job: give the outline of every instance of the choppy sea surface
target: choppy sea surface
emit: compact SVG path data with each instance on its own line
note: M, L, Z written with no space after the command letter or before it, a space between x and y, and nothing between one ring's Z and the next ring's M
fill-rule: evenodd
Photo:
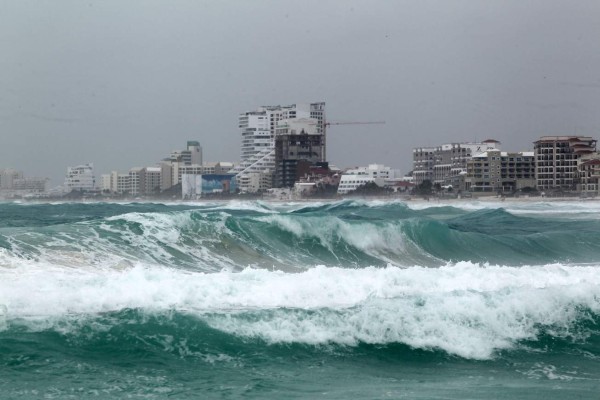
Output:
M0 203L0 399L138 398L143 399L254 398L409 399L597 399L600 392L600 202L489 202L415 203L364 201L343 201L331 203L271 203L253 202L162 204L140 203Z

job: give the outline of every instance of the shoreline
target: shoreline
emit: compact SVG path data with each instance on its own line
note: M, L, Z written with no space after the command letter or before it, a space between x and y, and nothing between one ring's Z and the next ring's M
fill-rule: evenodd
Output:
M540 196L530 197L509 197L487 196L477 196L456 198L444 197L434 197L426 198L418 196L350 196L335 198L300 198L292 199L270 198L203 198L191 200L155 198L109 199L111 198L88 198L70 199L54 198L14 199L0 198L0 203L60 204L73 203L98 203L121 204L144 203L173 204L215 203L244 202L287 203L308 203L312 202L331 203L354 200L367 202L371 201L390 202L419 203L429 204L478 202L485 203L543 203L566 202L600 202L600 197L544 197Z

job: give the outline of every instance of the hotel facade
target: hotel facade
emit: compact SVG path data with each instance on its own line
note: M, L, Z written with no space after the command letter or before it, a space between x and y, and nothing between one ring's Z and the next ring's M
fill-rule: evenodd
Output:
M537 189L541 191L573 191L577 190L578 167L578 161L582 156L591 154L596 151L596 140L587 136L543 136L534 143L535 165L535 176Z

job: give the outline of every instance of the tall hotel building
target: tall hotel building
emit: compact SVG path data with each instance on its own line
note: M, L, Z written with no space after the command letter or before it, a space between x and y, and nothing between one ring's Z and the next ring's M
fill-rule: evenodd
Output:
M275 148L277 133L282 131L282 128L290 125L289 120L301 120L312 127L311 131L322 137L322 148L319 152L319 161L324 161L326 157L325 128L325 102L306 104L294 104L287 106L266 106L260 107L256 110L243 113L239 115L239 127L241 131L241 146L240 163L229 172L238 174L238 182L249 181L250 174L261 175L260 182L271 182L276 169ZM240 188L243 192L247 189L240 183ZM267 189L264 184L259 189Z
M584 155L593 153L596 149L596 140L590 137L582 136L543 136L534 143L535 165L535 177L538 190L554 190L569 191L576 190L577 182L577 170L578 160Z

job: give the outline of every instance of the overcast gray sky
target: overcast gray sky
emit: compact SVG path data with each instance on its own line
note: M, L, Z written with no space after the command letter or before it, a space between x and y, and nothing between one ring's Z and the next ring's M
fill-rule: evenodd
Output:
M412 147L489 138L501 140L504 150L532 150L531 142L542 135L583 134L600 138L600 0L480 1L381 1L317 0L287 1L132 1L52 1L0 0L0 167L20 168L29 176L50 176L55 184L61 183L67 166L94 161L98 175L116 169L126 172L130 167L152 165L189 139L201 141L205 161L239 160L240 133L237 124L237 114L263 105L326 101L329 121L357 121L386 120L386 125L355 125L331 127L328 132L328 159L339 167L377 162L410 171Z

